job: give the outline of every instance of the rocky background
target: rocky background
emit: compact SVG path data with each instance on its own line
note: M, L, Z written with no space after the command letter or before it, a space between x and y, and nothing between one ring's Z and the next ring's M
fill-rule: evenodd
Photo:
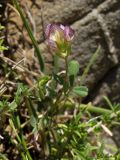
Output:
M73 42L71 58L78 60L80 64L80 76L88 63L91 57L100 44L101 47L99 55L97 59L91 69L85 81L85 82L89 88L90 92L89 96L85 99L85 103L86 102L92 101L95 105L104 106L105 102L103 99L103 95L106 95L111 101L116 103L120 103L120 39L120 0L21 0L20 2L24 10L25 14L28 19L33 31L36 38L42 50L43 55L48 66L52 63L52 56L48 51L46 46L44 42L45 41L44 30L45 26L50 23L59 23L71 25L74 30L76 34ZM21 57L28 53L28 58L33 54L33 50L32 45L30 40L19 16L16 10L12 6L10 2L2 0L3 5L2 16L2 21L5 27L5 36L6 43L9 47L9 54L13 54L20 51L20 54L14 56ZM120 129L113 129L115 135L120 133ZM120 140L117 139L116 142L120 147ZM113 136L115 137L120 138L120 136Z

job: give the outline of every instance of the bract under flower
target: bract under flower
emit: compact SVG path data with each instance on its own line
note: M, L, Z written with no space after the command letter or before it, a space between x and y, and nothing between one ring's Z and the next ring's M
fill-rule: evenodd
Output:
M49 24L47 27L45 32L47 40L48 40L48 44L51 50L57 53L60 57L64 58L68 56L70 54L71 50L71 42L74 36L74 30L69 27L70 26L66 26L59 24L61 25L55 24Z

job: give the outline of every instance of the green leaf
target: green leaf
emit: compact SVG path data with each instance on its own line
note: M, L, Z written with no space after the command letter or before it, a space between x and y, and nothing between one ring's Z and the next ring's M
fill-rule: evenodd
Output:
M75 77L76 76L73 75L69 76L70 87L71 86L72 87L74 83Z
M77 86L73 88L73 92L77 94L82 97L86 97L88 94L88 88L84 86Z
M39 87L42 88L40 87L45 87L46 83L51 79L51 77L46 75L47 76L42 77L39 81Z
M14 133L16 136L19 143L21 143L21 140L19 135L18 134L14 124L12 119L9 119L9 123L11 127L12 128Z
M104 99L107 103L111 109L113 111L114 111L114 107L111 102L107 96L103 96Z
M35 106L34 106L32 101L29 97L27 101L28 109L30 116L36 117L34 118L37 119L37 114L35 108Z
M62 76L63 75L53 74L53 76L56 82L57 82L61 85L65 84L64 83L64 80Z
M32 115L30 119L30 123L33 128L36 127L37 122L35 117Z
M16 93L15 94L15 98L14 98L16 103L19 104L21 100L21 98L25 95L27 95L28 87L25 85L21 83L18 83L18 87Z
M0 153L0 159L3 160L8 160L8 159L5 154Z
M73 60L69 62L68 67L68 72L69 76L73 75L76 76L77 76L77 75L79 72L80 65L79 64L76 60Z
M49 97L53 97L57 96L57 94L54 89L50 88L51 87L46 87L48 91L49 95L48 93Z
M73 60L69 62L68 67L68 72L69 78L70 86L73 86L75 78L79 72L80 65L79 64L76 60Z
M8 105L9 107L9 111L11 112L15 111L15 110L17 107L18 106L15 100L14 100Z
M68 83L64 81L63 87L64 89L65 94L66 93L70 87L69 83Z
M97 59L99 52L100 54L100 48L101 50L100 44L97 49L90 59L89 63L88 64L84 70L84 71L80 79L81 84L83 84L83 83L85 79L88 74L89 71L91 67L95 62L96 58Z

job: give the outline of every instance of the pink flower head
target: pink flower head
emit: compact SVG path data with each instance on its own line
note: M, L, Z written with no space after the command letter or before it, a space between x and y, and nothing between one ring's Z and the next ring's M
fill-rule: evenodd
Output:
M61 25L55 24L49 24L46 29L45 33L48 43L49 46L51 50L57 53L60 57L64 58L68 56L70 54L71 50L71 42L74 36L74 30L68 26L66 26L59 24Z

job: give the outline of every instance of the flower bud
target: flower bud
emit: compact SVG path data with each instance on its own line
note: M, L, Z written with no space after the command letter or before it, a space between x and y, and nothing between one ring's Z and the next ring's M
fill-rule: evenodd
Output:
M74 36L74 30L68 26L64 26L60 24L61 25L55 24L49 24L47 27L45 32L48 43L49 46L52 51L56 52L56 55L57 53L60 57L65 58L70 54L71 50L71 42Z

